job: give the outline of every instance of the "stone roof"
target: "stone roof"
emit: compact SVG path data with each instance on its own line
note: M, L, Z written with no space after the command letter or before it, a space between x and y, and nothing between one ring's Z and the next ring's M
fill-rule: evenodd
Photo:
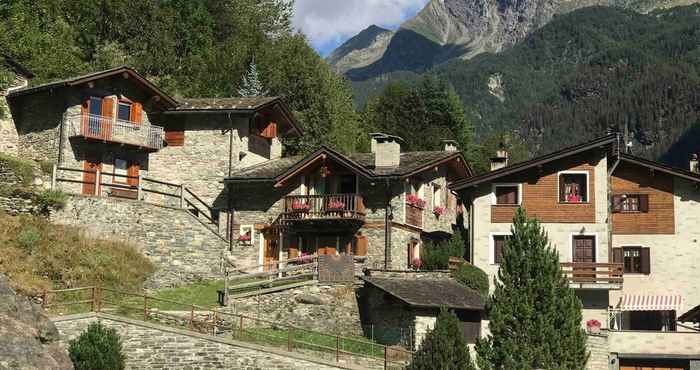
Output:
M400 162L399 166L388 168L374 168L375 153L355 153L343 157L345 157L368 171L374 176L403 176L408 175L423 168L427 165L446 159L459 154L459 152L437 151L418 151L401 153ZM293 156L265 162L239 170L226 179L235 181L256 180L261 180L265 179L272 181L305 159L307 157L301 156Z
M278 97L235 97L233 98L189 98L179 99L179 104L175 109L176 111L189 110L245 110L256 110L263 106L281 99Z
M478 310L483 310L485 303L483 299L479 293L452 280L414 279L400 279L369 277L362 277L364 281L387 293L413 307L436 308L443 307L459 309Z

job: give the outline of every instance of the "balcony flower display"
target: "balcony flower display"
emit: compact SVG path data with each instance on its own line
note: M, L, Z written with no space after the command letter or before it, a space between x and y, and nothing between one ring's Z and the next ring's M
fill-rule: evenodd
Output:
M247 244L251 242L251 235L247 233L239 236L237 240L238 240L239 243L243 244Z
M345 207L345 203L337 199L333 199L329 201L328 205L328 209L331 210L343 210Z
M420 270L421 266L422 266L422 262L420 258L415 258L412 262L410 266L416 270Z
M432 211L432 212L435 216L439 218L441 216L445 213L445 207L435 206Z
M589 333L599 333L601 328L601 322L595 319L591 319L586 322L586 326Z
M406 202L409 204L419 208L424 208L426 201L414 194L409 194L407 195L406 196Z
M299 201L296 201L292 202L292 208L294 211L298 211L305 212L309 211L310 207L311 206L307 203L306 203Z

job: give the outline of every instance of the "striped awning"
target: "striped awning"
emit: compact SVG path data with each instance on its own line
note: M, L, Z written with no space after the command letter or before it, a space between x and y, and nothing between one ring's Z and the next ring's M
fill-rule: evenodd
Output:
M619 309L623 311L655 311L674 310L679 311L682 309L683 299L682 295L623 295L620 301Z

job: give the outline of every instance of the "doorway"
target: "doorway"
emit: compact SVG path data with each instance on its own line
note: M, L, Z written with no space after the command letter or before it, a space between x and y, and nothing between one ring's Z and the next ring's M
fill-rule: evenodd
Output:
M574 279L579 278L588 279L595 278L595 268L591 265L596 262L595 258L596 254L595 236L591 235L575 235L573 238L573 262L582 264L582 266L578 266L574 265L574 270L575 274ZM581 274L581 272L587 272L589 271L593 272L589 274Z
M263 271L277 271L277 269L279 258L279 244L278 239L267 235L266 234L264 244L264 253L263 264L264 264Z
M91 155L86 157L83 163L83 176L82 195L100 195L100 187L97 183L97 171L102 171L102 166L101 159L96 155Z

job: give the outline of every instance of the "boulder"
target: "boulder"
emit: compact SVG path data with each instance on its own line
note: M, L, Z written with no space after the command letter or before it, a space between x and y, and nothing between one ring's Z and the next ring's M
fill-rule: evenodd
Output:
M296 296L295 295L295 300L299 303L303 304L320 305L324 305L325 303L323 299L318 296L309 294L301 294Z
M0 370L11 369L73 369L72 363L65 348L59 340L59 332L39 306L31 302L27 297L19 296L10 288L8 279L0 273Z

